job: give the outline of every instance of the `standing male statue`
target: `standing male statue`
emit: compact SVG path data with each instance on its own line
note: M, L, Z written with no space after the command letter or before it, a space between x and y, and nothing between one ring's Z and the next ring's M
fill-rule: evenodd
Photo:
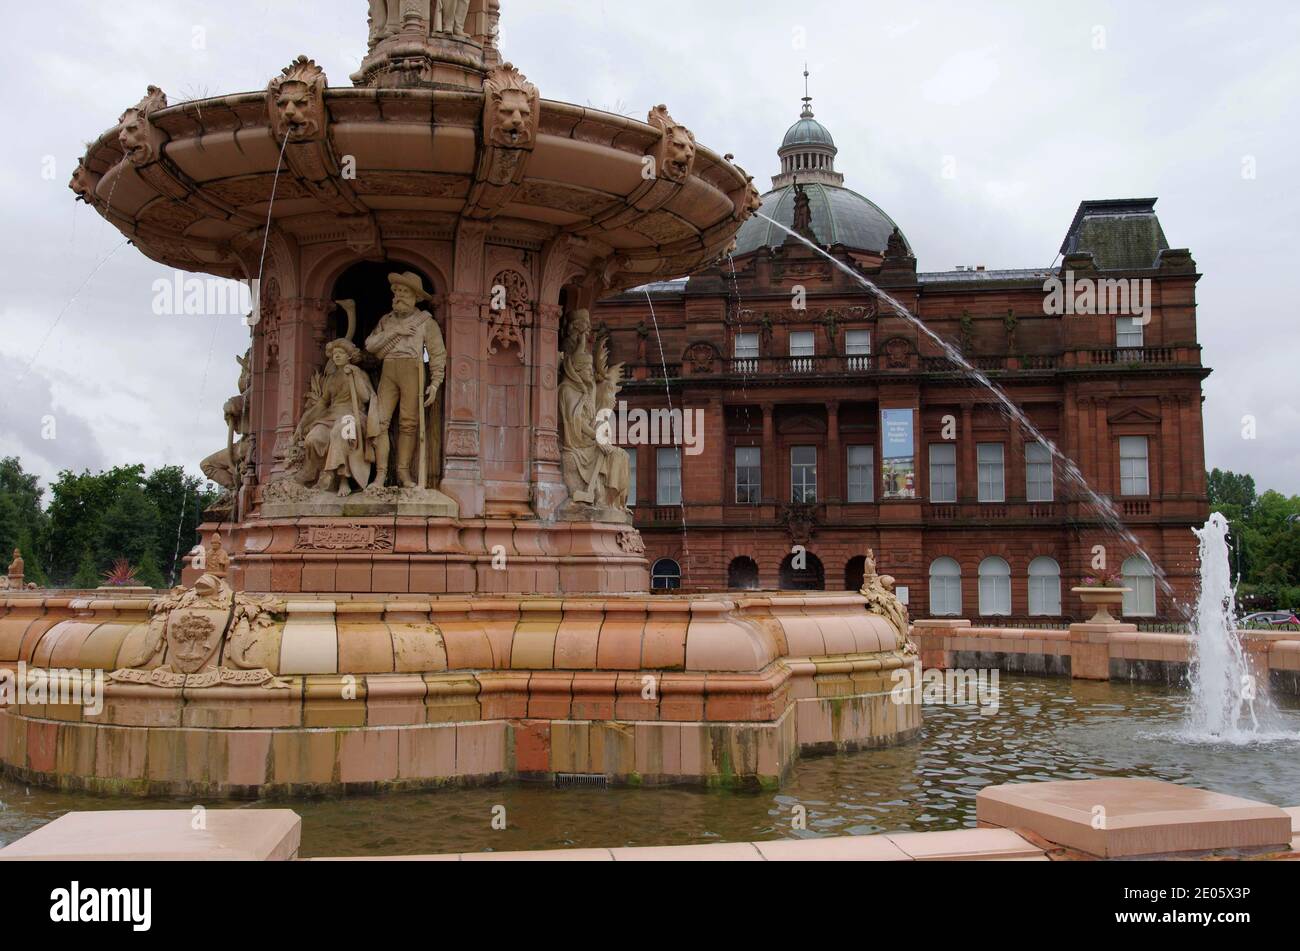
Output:
M461 36L465 35L464 29L471 0L435 0L435 11L433 32L438 33L445 33Z
M432 296L425 291L420 276L412 272L388 275L393 297L392 311L380 320L376 329L366 340L366 349L382 361L382 371L376 399L372 405L367 434L375 439L377 473L372 484L381 487L386 486L390 454L390 428L394 411L398 413L398 431L396 469L397 480L403 488L429 488L425 463L428 457L426 410L434 404L446 373L446 350L440 328L429 313L416 307L417 303L432 301ZM419 448L419 482L412 475L412 459ZM429 354L429 380L424 380L424 353Z

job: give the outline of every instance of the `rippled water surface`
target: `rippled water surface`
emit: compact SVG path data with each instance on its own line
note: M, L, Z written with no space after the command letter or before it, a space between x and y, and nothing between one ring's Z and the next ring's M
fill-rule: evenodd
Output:
M539 785L518 785L334 799L245 804L241 808L288 806L304 817L303 854L310 856L390 855L760 840L794 836L942 830L974 825L974 797L982 786L1004 782L1125 776L1158 778L1284 805L1300 805L1300 703L1283 699L1271 742L1242 745L1195 744L1179 739L1187 701L1186 692L1159 687L1003 676L999 713L982 717L975 707L926 707L924 734L909 745L891 749L801 759L780 792L735 792L681 788L613 789L556 789ZM120 808L178 808L179 802L107 800L42 790L0 779L0 843L8 843L69 810ZM492 830L493 808L505 806L508 829ZM797 805L806 808L807 831L792 828Z

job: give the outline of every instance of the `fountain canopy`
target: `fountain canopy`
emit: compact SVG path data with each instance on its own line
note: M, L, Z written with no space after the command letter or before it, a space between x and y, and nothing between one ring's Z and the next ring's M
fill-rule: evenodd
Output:
M203 470L233 496L204 534L228 520L237 580L257 590L382 590L637 591L649 587L643 548L626 505L627 455L602 451L589 439L590 415L616 397L621 371L585 310L599 298L647 282L680 277L719 259L759 202L745 171L707 148L661 104L644 121L548 99L496 49L496 0L371 1L368 54L347 88L331 87L323 70L306 55L292 61L262 90L172 105L156 86L88 148L70 187L150 257L178 269L259 282L253 341L236 401L226 404L233 444L205 460ZM417 582L403 557L461 558ZM324 570L306 557L374 561L373 571ZM480 530L480 518L529 522L498 540ZM414 325L398 306L426 315L416 345L392 343ZM483 565L494 554L513 559L503 581ZM416 386L429 388L422 412L416 405Z

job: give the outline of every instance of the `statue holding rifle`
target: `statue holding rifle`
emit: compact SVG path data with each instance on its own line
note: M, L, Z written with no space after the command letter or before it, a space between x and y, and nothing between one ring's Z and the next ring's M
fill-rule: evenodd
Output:
M367 427L367 435L374 439L377 471L372 486L387 486L390 457L390 430L394 412L397 416L396 479L402 488L430 488L428 408L433 406L445 377L447 356L441 330L431 315L416 305L433 300L418 274L407 272L388 275L393 297L392 310L382 318L365 343L366 349L382 361L381 377ZM425 355L428 351L428 380L426 376ZM413 475L412 464L417 458L418 466Z

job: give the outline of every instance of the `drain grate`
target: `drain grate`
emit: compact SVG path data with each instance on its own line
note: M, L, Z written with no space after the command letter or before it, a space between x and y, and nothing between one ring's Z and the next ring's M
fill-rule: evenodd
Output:
M608 788L608 777L603 774L591 774L557 773L555 777L555 784L556 788L580 786L585 787Z

